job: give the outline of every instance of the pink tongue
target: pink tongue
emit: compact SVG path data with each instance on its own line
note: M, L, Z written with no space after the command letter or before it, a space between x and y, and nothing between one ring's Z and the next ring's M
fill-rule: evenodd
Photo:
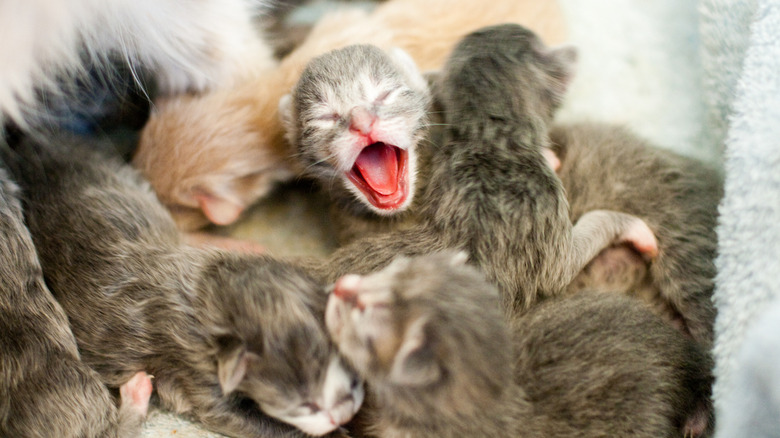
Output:
M388 146L383 143L375 143L363 149L355 163L358 171L369 186L380 195L388 195L396 192L398 184L398 166L395 148Z

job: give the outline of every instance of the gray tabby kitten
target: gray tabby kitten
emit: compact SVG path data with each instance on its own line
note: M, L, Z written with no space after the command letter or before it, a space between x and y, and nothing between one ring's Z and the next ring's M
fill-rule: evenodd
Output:
M412 259L398 258L382 271L367 276L347 275L336 282L327 307L326 324L339 349L365 379L369 390L365 423L368 435L384 438L465 437L583 438L588 437L666 437L701 436L711 432L709 388L711 361L697 343L680 334L634 299L619 295L584 292L574 296L548 300L508 324L502 319L498 291L475 269L464 265L465 254L442 253Z
M417 215L422 222L415 228L362 239L335 252L327 265L329 281L348 272L367 273L385 265L398 254L415 255L450 248L465 250L491 281L498 285L509 311L525 310L540 298L558 294L599 251L614 242L628 242L651 256L656 250L655 238L645 223L635 217L617 212L593 211L584 215L572 226L562 184L547 164L543 151L548 145L548 126L566 88L576 53L571 49L548 50L534 34L519 26L490 27L465 39L456 49L445 68L445 76L436 85L437 99L442 103L445 117L444 142L430 148L430 175L421 191Z
M627 247L612 247L594 260L569 287L570 292L593 287L637 294L655 304L662 314L666 314L685 332L708 347L712 345L715 310L711 299L714 283L717 237L715 229L723 185L721 175L714 169L699 161L655 147L623 128L597 124L558 125L551 130L552 148L562 163L558 171L570 203L572 221L576 220L590 210L608 208L636 215L645 221L658 239L659 255L649 264Z
M113 400L97 374L80 360L75 339L69 327L67 317L46 286L34 246L24 223L17 189L0 167L0 240L3 249L0 253L0 437L51 437L62 438L133 437L138 434L147 410L151 387L148 376L142 373L132 377L129 382L120 383L121 408L117 410Z
M381 216L392 215L404 210L411 204L414 195L417 164L416 145L423 138L426 121L426 111L430 98L426 82L411 58L400 49L383 50L372 45L353 45L326 53L310 61L291 94L283 97L280 102L280 114L288 141L297 148L297 162L301 167L301 173L317 180L342 210L353 215L377 214Z
M323 314L325 303L324 288L300 268L263 256L201 250L183 246L173 221L151 190L132 168L95 152L96 145L44 147L28 143L18 146L19 182L25 193L27 222L39 253L46 281L68 315L83 358L111 388L119 385L141 369L154 375L156 390L163 408L193 417L212 430L235 437L324 435L352 418L363 400L362 384L349 367L345 366L324 330Z

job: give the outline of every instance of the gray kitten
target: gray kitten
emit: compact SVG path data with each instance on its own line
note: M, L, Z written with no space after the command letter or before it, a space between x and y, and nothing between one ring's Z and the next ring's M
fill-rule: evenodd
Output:
M297 161L303 174L315 179L341 209L353 215L376 214L382 216L392 215L404 210L410 205L414 196L417 164L416 146L425 133L426 111L430 98L426 82L411 58L400 49L383 50L372 45L353 45L326 53L309 62L291 94L283 97L280 102L280 114L288 140L297 150Z
M417 212L421 224L410 229L364 238L336 251L328 263L330 281L347 272L368 273L385 265L398 254L413 255L449 248L464 249L492 282L496 282L506 301L506 308L511 311L528 309L537 299L558 294L599 251L615 241L627 241L650 255L656 250L654 235L641 220L626 214L604 211L591 211L581 217L574 227L570 221L568 207L560 180L547 164L543 151L548 145L547 128L566 88L575 54L571 48L549 50L531 33L518 25L489 28L466 39L458 46L445 68L445 76L436 83L436 93L443 106L445 118L444 142L431 147L430 173L418 199Z
M710 360L699 346L647 310L641 303L626 296L585 292L573 296L547 300L507 325L502 317L498 291L475 269L464 265L465 254L440 253L412 259L398 258L382 271L367 276L347 275L336 282L327 307L326 324L340 350L366 380L369 391L365 424L368 435L384 438L459 437L602 437L611 436L652 437L699 436L711 432Z
M711 346L715 310L711 300L714 284L717 237L715 230L718 205L722 196L722 177L716 170L699 161L655 147L621 127L597 124L556 125L551 131L552 148L562 162L558 172L566 191L573 222L590 210L607 208L636 215L645 221L658 239L658 256L649 264L627 247L610 248L590 264L569 287L570 292L595 287L643 296L688 333L707 347Z
M141 369L154 375L157 394L164 408L193 417L212 430L238 437L324 435L352 418L363 400L362 384L342 360L326 334L322 315L325 303L324 288L302 269L264 256L201 250L182 246L174 222L147 185L132 168L95 152L95 147L44 147L28 143L19 146L18 178L25 194L27 223L39 252L46 282L67 313L84 361L97 371L109 387L117 386Z
M138 375L121 384L121 408L117 410L114 401L96 373L80 360L75 339L69 327L66 315L45 284L36 252L29 233L24 224L17 188L0 167L0 241L3 249L0 253L0 437L50 437L63 438L132 437L137 435L146 412L151 391L151 383L145 374Z

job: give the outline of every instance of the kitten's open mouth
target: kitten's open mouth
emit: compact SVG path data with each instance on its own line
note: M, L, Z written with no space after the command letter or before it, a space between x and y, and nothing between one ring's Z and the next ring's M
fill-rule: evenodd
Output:
M380 142L376 142L364 148L359 155L353 167L347 174L348 179L364 194L372 205L379 209L386 210L393 210L399 208L406 200L408 196L408 152L393 145Z

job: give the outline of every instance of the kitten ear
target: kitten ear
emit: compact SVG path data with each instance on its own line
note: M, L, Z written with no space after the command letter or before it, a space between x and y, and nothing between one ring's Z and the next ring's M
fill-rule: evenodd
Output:
M396 64L410 81L412 86L417 89L423 91L427 91L428 87L428 83L420 72L418 66L410 55L402 49L397 47L393 47L387 51L391 57L396 63Z
M437 363L429 341L426 336L425 329L427 322L426 318L419 318L408 326L401 345L392 363L388 379L395 384L405 386L421 386L435 382L441 377L442 371L440 365Z
M573 46L567 45L549 49L544 55L550 60L551 72L557 83L556 91L562 95L566 92L575 75L578 61L578 49Z
M212 193L202 190L197 190L194 196L200 208L209 221L218 225L229 225L236 221L244 210L244 206L228 199Z
M244 342L234 337L226 336L218 339L219 349L217 356L217 372L219 381L223 394L228 394L236 389L245 376L250 358L251 353L247 351L246 346Z

